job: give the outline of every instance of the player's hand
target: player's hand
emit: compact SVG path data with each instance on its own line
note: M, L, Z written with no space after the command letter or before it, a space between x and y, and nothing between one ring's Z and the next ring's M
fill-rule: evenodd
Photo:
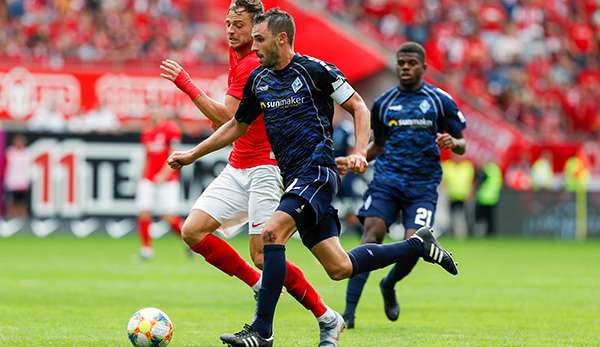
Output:
M188 78L190 78L189 74L182 68L180 64L175 61L168 59L161 61L160 69L163 71L160 76L169 80L176 83L177 78L180 74L187 75Z
M346 157L347 159L347 164L348 170L349 170L356 173L362 174L366 171L368 167L368 163L364 154L351 154Z
M437 133L436 137L436 141L439 147L445 149L452 149L456 146L456 142L454 138L450 135L446 133Z
M185 71L181 65L175 61L168 59L161 61L160 69L163 71L160 76L173 82L178 88L184 92L193 100L201 94L201 92L199 88L195 86L190 76L187 71Z
M337 168L340 175L342 176L346 174L348 170L348 161L347 157L338 157L336 158L335 159Z
M180 169L184 166L191 164L196 160L190 151L175 151L168 156L167 163L171 168L176 170Z

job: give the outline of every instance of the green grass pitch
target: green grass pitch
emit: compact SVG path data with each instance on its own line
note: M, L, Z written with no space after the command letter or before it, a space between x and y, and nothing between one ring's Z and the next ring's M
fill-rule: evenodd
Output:
M65 235L53 235L43 240L24 235L0 240L0 346L129 346L125 327L132 313L142 307L154 306L163 309L175 324L174 338L170 346L222 346L217 337L222 333L237 331L252 318L254 303L250 289L238 280L226 276L210 266L200 257L189 260L179 240L172 236L155 241L156 258L149 262L141 262L136 256L138 239L131 237L115 240L102 236L79 239ZM386 321L377 284L385 273L383 269L372 273L357 312L356 329L344 332L340 346L600 346L600 243L593 241L582 243L552 240L506 239L456 241L448 238L441 240L458 258L461 273L456 277L449 276L438 266L420 262L411 275L396 287L402 308L398 322ZM312 315L286 294L282 297L276 313L275 346L317 346L318 328ZM332 282L307 250L295 239L288 246L287 257L300 265L331 307L343 311L346 282ZM247 258L247 238L240 237L230 242ZM344 237L345 247L350 248L359 242L354 236Z

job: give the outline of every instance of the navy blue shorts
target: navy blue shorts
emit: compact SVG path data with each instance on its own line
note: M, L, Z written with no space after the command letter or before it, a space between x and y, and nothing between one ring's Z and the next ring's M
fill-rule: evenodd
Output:
M383 219L388 227L398 219L399 213L402 213L402 223L405 229L417 229L425 225L433 226L438 196L437 191L437 185L427 186L420 186L414 185L410 187L395 186L388 184L372 181L364 196L364 202L358 213L359 218L364 224L364 219L368 217L378 217Z
M277 209L290 215L295 221L298 231L305 246L310 249L321 241L334 236L339 236L340 230L340 225L337 211L331 204L333 196L336 194L339 186L339 179L335 170L325 167L319 166L307 170L308 174L292 179L290 184L288 185Z

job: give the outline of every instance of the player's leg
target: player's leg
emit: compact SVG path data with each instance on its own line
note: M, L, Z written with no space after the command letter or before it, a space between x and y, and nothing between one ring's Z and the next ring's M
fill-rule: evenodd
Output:
M332 336L337 339L344 326L344 322L340 315L326 305L315 288L309 283L301 269L289 260L286 260L286 274L284 282L284 286L291 295L301 304L307 309L311 311L319 323L320 333L320 345L327 346L333 346L329 343ZM262 236L258 235L250 235L250 247L253 260L256 266L262 268L263 262L263 245Z
M177 210L180 199L179 198L179 183L176 181L162 183L159 188L161 200L162 214L161 219L162 219L169 224L171 230L178 235L181 236L181 231L183 223L183 219L177 215Z
M262 235L264 246L264 260L262 282L258 297L256 314L252 327L264 338L270 338L272 335L272 328L274 312L283 286L286 274L286 268L285 245L293 233L296 229L295 222L289 214L281 211L275 211L272 217L266 225L263 231Z
M232 345L255 345L257 341L264 344L272 344L272 329L274 312L282 289L286 274L285 244L297 228L295 219L304 219L306 210L311 210L305 205L309 205L303 199L295 195L284 195L277 209L266 225L262 233L264 246L264 266L261 288L259 292L255 317L252 325L244 327L244 331L234 334L226 334L221 336L221 340Z
M366 283L369 276L369 272L364 272L350 278L348 282L346 293L346 305L343 316L347 327L351 329L354 328L355 318L355 314L364 286ZM384 219L377 217L368 217L364 219L363 234L361 240L361 244L370 243L382 243L387 229Z
M357 274L381 268L394 263L406 256L417 257L423 256L426 260L438 263L449 272L456 274L457 270L451 256L441 248L431 233L429 229L423 229L407 240L386 245L372 244L364 244L346 253L341 246L338 238L340 227L337 211L331 205L331 198L335 192L337 183L330 177L336 177L329 174L329 169L319 167L317 179L302 188L302 184L298 185L299 194L294 191L295 187L293 183L288 189L291 193L285 194L282 198L278 211L283 211L295 221L305 246L310 249L320 262L330 277L335 280L345 279ZM435 256L425 253L425 248L435 251ZM265 247L265 263L266 261L266 245Z
M432 200L426 201L416 201L406 206L403 210L403 224L405 228L405 239L408 239L416 233L417 229L426 226L432 226L434 222L436 207L435 200ZM386 290L393 290L396 283L408 275L415 266L418 259L405 259L395 265L381 283L382 288Z
M248 200L247 204L248 220L248 232L250 236L250 252L252 260L256 267L262 269L264 259L262 233L269 220L280 203L280 199L283 193L283 185L279 168L273 165L261 165L248 170L247 179L244 183L244 189L248 191Z
M206 261L230 276L237 277L254 290L258 289L260 277L260 273L244 260L227 242L212 233L222 225L207 213L199 209L193 209L188 216L185 221L182 228L182 238L190 248L194 252L203 256Z
M316 244L311 250L331 278L335 280L341 280L368 271L379 269L407 258L416 258L423 257L426 261L438 264L450 273L455 275L458 273L454 262L450 254L441 247L428 227L423 227L407 240L386 244L363 244L347 252L342 247L337 237L331 237Z
M154 203L154 184L150 181L145 179L139 182L136 195L136 202L138 210L138 231L141 243L140 256L143 259L149 259L153 256L152 243L150 232L150 226L152 222L152 210Z
M315 288L309 282L300 268L289 260L286 260L286 273L284 282L284 286L291 295L301 304L307 309L311 311L317 320L320 328L320 345L327 346L333 346L328 342L332 336L337 338L344 327L344 322L340 315L326 305ZM253 260L258 268L262 268L263 262L263 241L261 235L250 235L250 248Z
M400 308L395 291L395 285L409 274L418 262L418 258L407 257L396 263L380 283L380 288L384 302L384 310L389 320L394 321L398 319ZM431 201L417 201L409 204L403 208L402 214L403 218L403 224L405 228L405 239L408 239L414 235L418 228L426 226L430 227L434 222L436 208L436 204Z
M241 187L236 177L239 172L227 165L223 171L205 190L195 203L182 228L182 237L191 250L203 256L207 262L229 275L237 277L255 290L259 288L260 273L244 260L227 242L212 233L217 230L226 236L233 236L240 226L247 220L248 200L247 192Z
M265 165L250 169L249 200L249 209L248 214L249 218L250 254L255 265L259 268L263 269L263 251L262 232L273 212L278 207L283 190L279 168L272 165ZM290 261L286 260L286 274L284 285L288 292L307 309L311 311L317 319L325 320L331 317L335 318L335 313L327 307L315 289L308 281L301 270Z
M363 224L363 232L361 243L382 243L388 228L397 218L399 207L399 197L395 187L391 187L383 186L376 181L372 181L364 197L364 202L358 213L359 218ZM346 307L344 313L344 318L349 328L353 328L355 321L355 312L363 289L369 275L368 271L353 276L349 279L346 294Z
M168 223L171 231L178 235L179 236L181 236L183 224L184 220L179 216L175 214L167 214L162 216L162 219Z

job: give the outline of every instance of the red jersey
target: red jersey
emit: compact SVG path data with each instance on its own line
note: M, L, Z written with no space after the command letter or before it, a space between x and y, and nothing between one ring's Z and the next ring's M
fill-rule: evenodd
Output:
M167 164L167 160L172 148L173 142L178 142L181 138L181 132L177 124L171 121L163 121L154 127L145 129L142 133L141 137L141 141L146 152L146 163L144 171L144 178L154 182L157 175ZM179 179L179 170L171 170L170 174L167 176L166 181L173 181Z
M261 165L277 165L269 143L262 114L251 124L246 134L245 134L233 143L233 149L229 157L229 162L232 167L240 169L255 167ZM255 53L251 52L245 56L238 60L234 51L230 48L230 67L228 75L228 88L226 94L234 97L240 100L243 98L243 90L247 80L251 72L260 65L259 60Z

